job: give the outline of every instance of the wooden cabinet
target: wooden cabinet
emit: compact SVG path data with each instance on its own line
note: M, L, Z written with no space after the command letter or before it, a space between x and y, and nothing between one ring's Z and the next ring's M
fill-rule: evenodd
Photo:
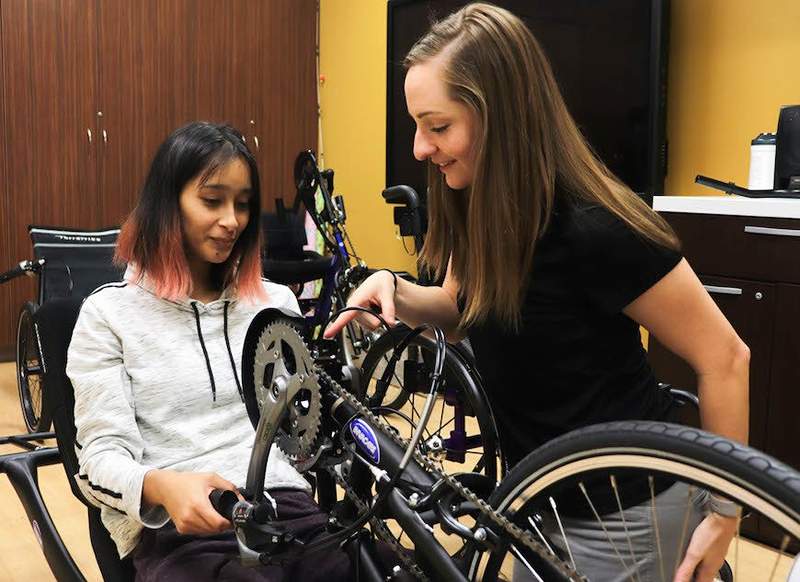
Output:
M750 383L750 444L796 468L800 468L800 424L796 419L800 404L800 368L797 364L800 351L800 218L787 218L697 214L689 212L661 212L682 240L684 254L719 307L751 350ZM648 358L659 380L696 391L696 374L684 363L651 337ZM774 545L780 541L764 524L745 521L742 528L753 537Z
M31 244L26 230L30 223L92 227L100 221L95 167L89 135L95 132L93 107L96 95L95 58L96 33L94 4L73 0L53 1L17 1L0 3L0 17L2 21L2 85L5 96L2 121L4 147L5 179L0 185L3 201L2 230L8 234L7 244L0 251L0 268L6 269L22 259L32 258ZM0 287L4 306L0 319L0 346L13 343L17 313L24 301L35 297L34 281L24 278Z
M258 1L255 13L264 24L257 32L257 49L255 57L258 93L254 97L252 117L247 120L247 139L256 156L262 178L262 192L271 202L280 197L290 203L295 197L295 187L292 172L294 160L300 150L308 149L308 143L315 143L318 130L317 116L303 113L311 106L317 107L317 78L315 57L304 48L316 44L315 4L313 0L301 0L296 6L281 2L268 9L265 3ZM296 99L286 102L282 109L272 106L285 94L293 95ZM276 18L268 18L264 15L269 10L274 10Z
M98 126L98 166L103 216L108 218L110 224L118 224L133 206L156 148L172 130L194 117L193 89L189 83L192 73L192 31L187 25L191 20L190 2L179 0L160 2L153 0L104 0L98 4L97 21L100 83L95 113Z
M240 130L259 161L264 208L272 208L276 196L293 196L292 165L298 150L317 147L316 54L316 2L312 0L135 0L15 0L0 2L0 116L2 151L0 179L0 271L32 255L26 226L31 223L92 228L120 224L134 204L155 149L172 130L189 121L201 119L232 124ZM0 351L8 357L13 349L16 315L22 302L35 296L35 282L26 278L0 287Z

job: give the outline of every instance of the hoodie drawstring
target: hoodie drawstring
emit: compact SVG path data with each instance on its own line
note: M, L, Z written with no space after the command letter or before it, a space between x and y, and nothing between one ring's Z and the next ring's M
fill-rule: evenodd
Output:
M200 322L199 312L196 305L196 302L190 302L195 315L198 336L202 348L212 389L212 396L214 403L216 400L216 388L215 381L210 362L206 346L205 345L202 333Z
M229 301L225 301L223 314L224 324L224 336L231 365L234 377L240 397L244 403L242 387L239 379L230 345L228 334L228 313Z
M199 311L196 305L197 302L190 302L195 315L197 332L205 360L212 389L212 393L213 401L216 402L216 387L215 380L203 336L201 327ZM230 302L225 300L223 315L223 332L231 366L239 395L243 403L244 402L243 393L241 385L236 368L230 344L228 333L228 309Z

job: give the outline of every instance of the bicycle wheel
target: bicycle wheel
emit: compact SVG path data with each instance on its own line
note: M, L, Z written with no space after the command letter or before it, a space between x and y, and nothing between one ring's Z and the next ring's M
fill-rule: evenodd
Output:
M700 430L659 422L633 421L597 425L569 433L532 452L509 473L489 500L491 505L549 549L551 559L574 566L578 573L595 582L606 580L671 580L692 533L689 516L698 500L707 498L709 492L741 505L743 513L737 520L737 535L731 544L726 558L735 581L797 580L787 576L800 574L797 555L800 550L800 474L763 453ZM470 580L494 580L514 572L515 580L553 579L538 576L530 565L539 558L519 543L506 541L495 552L474 552L468 564ZM740 534L745 523L757 518L779 533L772 547L750 541ZM586 569L586 539L602 542L614 572ZM638 507L651 518L643 535L651 547L648 562L634 550L641 539L632 522L624 520ZM660 501L677 490L682 510L665 513ZM677 535L665 535L670 518L679 525Z
M34 315L38 307L33 302L26 302L20 312L17 329L17 354L16 361L18 389L23 419L29 433L49 431L51 422L51 416L44 399L44 389L43 372L39 341L34 319Z
M445 361L442 387L422 441L423 451L430 455L435 455L448 464L448 470L481 473L496 481L499 477L498 465L502 468L500 446L496 426L479 380L472 374L469 365L449 346ZM389 420L407 437L411 435L411 425L418 421L429 387L436 342L425 336L417 336L411 340L398 361L392 381L383 393L376 387L396 346L391 335L385 334L375 340L365 357L361 370L361 396L366 398L369 406L386 415L394 416ZM391 410L397 411L406 420L398 422ZM400 338L408 327L398 326L399 333L394 336Z

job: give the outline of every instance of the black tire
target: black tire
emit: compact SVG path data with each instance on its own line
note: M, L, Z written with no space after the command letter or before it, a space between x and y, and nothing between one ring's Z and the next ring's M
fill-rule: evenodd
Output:
M488 500L491 505L519 526L532 531L526 520L543 507L550 495L559 495L578 480L601 474L606 477L616 470L666 477L717 493L741 505L747 515L757 513L779 527L788 538L786 548L794 554L800 550L797 543L800 538L800 473L760 452L700 430L660 422L632 421L598 425L575 431L554 440L529 454L507 476ZM475 553L467 564L471 580L494 580L503 558L508 557L507 548L495 553ZM537 556L525 548L521 552L536 561ZM771 579L771 572L765 572L763 580ZM731 572L720 572L727 577ZM581 573L591 577L591 572Z
M409 399L409 392L405 390L392 390L378 396L374 390L374 381L379 378L393 352L395 343L389 333L384 333L375 340L364 358L361 368L361 380L364 392L368 405L372 407L381 406L396 409L402 408ZM402 385L403 363L407 356L398 361L394 376L397 383ZM404 326L398 326L398 332L395 337L400 338L404 333L410 331Z
M501 477L503 464L495 461L502 458L496 425L479 379L470 366L452 347L448 346L444 369L443 393L450 388L467 415L476 419L479 434L467 434L467 439L481 443L475 448L483 450L468 450L463 461L465 472L479 472L496 481ZM376 339L367 353L362 366L360 382L362 394L371 408L383 407L398 410L405 406L410 409L413 421L415 408L418 413L427 394L390 386L392 393L376 394L375 382L382 375L386 363L394 350L395 343L388 333ZM394 377L397 384L404 385L403 364L409 353L421 366L418 378L427 391L436 342L425 336L420 335L412 339L396 367ZM445 419L443 412L446 407L442 404L441 415L434 413L429 424L438 422L439 428L433 428L430 433L442 432L452 420ZM394 337L400 339L409 328L400 324ZM486 462L489 458L496 462Z
M23 420L29 433L49 431L51 424L51 415L44 397L44 378L38 333L35 323L35 316L38 306L31 302L26 302L20 311L17 328L16 361L17 381Z

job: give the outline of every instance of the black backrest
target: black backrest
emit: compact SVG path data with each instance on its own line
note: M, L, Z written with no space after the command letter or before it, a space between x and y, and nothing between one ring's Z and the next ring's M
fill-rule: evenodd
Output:
M119 228L109 228L101 230L89 230L49 227L31 225L29 229L35 258L46 260L40 279L40 303L59 297L85 297L100 285L122 279L122 270L114 265L112 261L119 232Z
M126 582L134 580L131 560L121 560L114 544L101 522L99 510L88 502L75 482L74 476L78 471L78 461L75 451L76 428L74 422L74 392L66 373L67 351L83 299L79 297L56 298L44 302L35 314L35 322L41 343L44 372L44 396L52 414L54 428L65 471L73 494L89 508L88 517L92 546L104 580Z
M307 242L307 237L305 229L305 209L297 206L290 208L285 208L282 199L276 199L276 213L262 212L262 227L265 243L264 258L276 260L304 260L303 248Z

